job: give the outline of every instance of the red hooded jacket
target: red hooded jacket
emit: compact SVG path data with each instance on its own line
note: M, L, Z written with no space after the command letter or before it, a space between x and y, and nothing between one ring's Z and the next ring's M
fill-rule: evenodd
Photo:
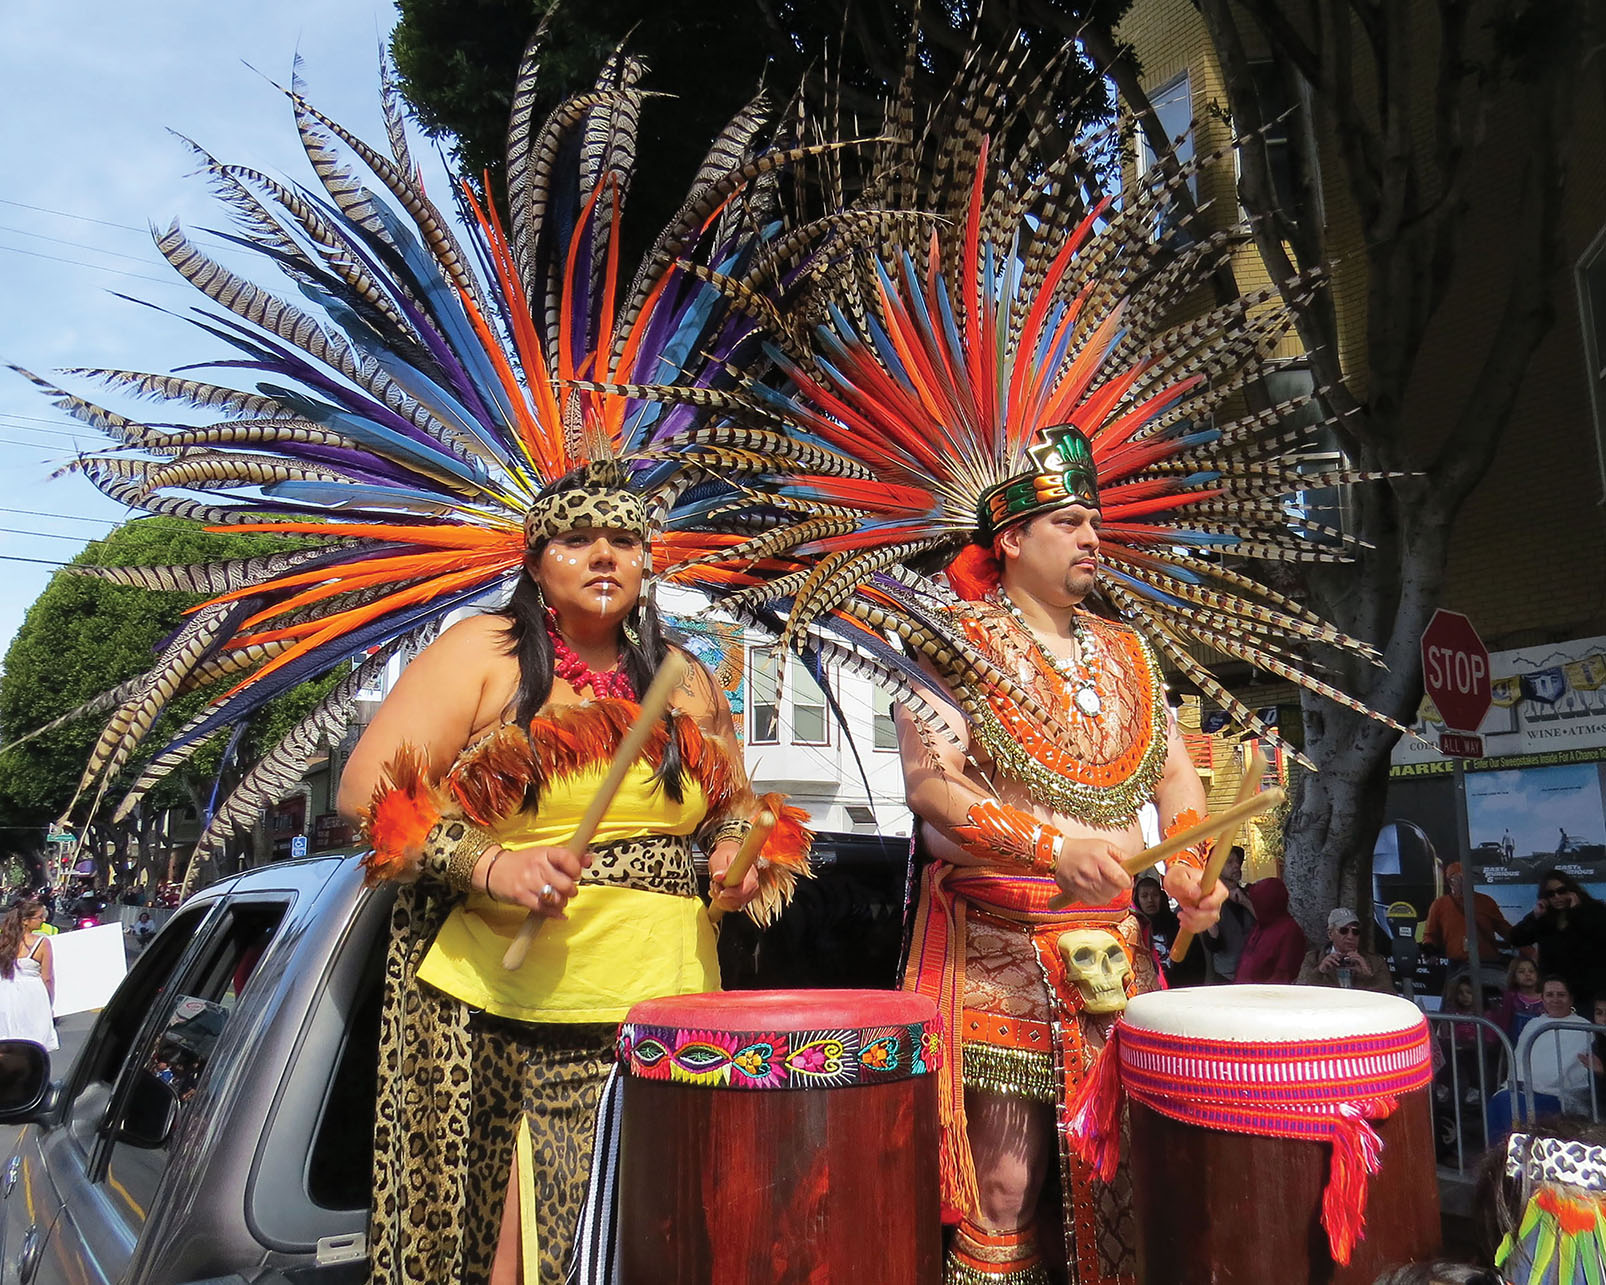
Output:
M1294 983L1300 972L1307 947L1304 932L1288 911L1289 894L1285 882L1280 877L1269 877L1248 885L1246 891L1256 916L1256 926L1246 942L1235 978L1237 983Z

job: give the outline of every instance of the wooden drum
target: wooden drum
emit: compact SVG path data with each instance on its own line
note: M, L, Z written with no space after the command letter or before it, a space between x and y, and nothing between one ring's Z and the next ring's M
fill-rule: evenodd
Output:
M1395 997L1342 989L1247 985L1157 992L1132 998L1117 1032L1121 1082L1130 1104L1130 1145L1139 1241L1139 1280L1146 1285L1370 1284L1383 1268L1433 1256L1441 1243L1430 1096L1431 1053L1425 1020L1412 1003Z
M825 991L704 993L649 1001L633 1007L619 1035L624 1078L619 1167L620 1280L626 1285L781 1285L786 1282L928 1285L940 1275L939 1130L934 1070L940 1056L934 1004L924 997L899 991Z

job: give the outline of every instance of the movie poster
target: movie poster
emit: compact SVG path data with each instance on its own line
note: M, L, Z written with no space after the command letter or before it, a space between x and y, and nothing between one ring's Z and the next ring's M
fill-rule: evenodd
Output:
M1586 762L1466 773L1466 782L1472 875L1476 890L1490 895L1513 924L1534 910L1540 874L1553 867L1574 876L1591 894L1606 899L1606 763ZM1409 901L1422 919L1441 885L1434 873L1459 859L1453 777L1442 774L1396 779L1390 785L1385 823L1374 851L1374 893L1380 915L1391 902Z
M1602 763L1576 763L1542 767L1469 773L1466 778L1471 861L1477 889L1496 899L1509 922L1515 922L1534 910L1541 873L1554 867L1574 877L1595 897L1606 895L1606 806L1603 802Z

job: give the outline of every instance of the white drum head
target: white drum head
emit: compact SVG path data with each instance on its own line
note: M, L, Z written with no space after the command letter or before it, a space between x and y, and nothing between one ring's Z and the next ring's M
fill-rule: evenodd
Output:
M1371 992L1333 988L1280 985L1222 985L1157 991L1132 997L1125 1011L1125 1023L1136 1028L1187 1038L1241 1042L1283 1043L1391 1033L1414 1028L1424 1020L1420 1009L1403 998Z

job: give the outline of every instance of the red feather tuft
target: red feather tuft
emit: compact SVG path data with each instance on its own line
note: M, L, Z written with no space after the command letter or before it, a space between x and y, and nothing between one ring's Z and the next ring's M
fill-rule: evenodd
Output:
M1001 581L1001 565L996 554L991 550L973 544L966 546L947 568L946 573L953 589L960 597L969 601L980 601L997 588Z
M785 794L771 793L760 797L759 806L770 811L776 818L776 823L764 845L761 856L773 866L786 868L805 875L811 874L809 861L814 833L807 828L808 814L803 809L787 804Z

